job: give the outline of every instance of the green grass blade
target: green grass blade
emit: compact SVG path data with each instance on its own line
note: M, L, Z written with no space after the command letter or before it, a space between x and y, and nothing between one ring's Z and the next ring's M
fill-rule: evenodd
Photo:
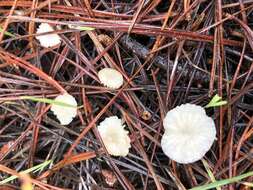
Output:
M79 25L78 30L85 31L90 31L95 30L95 28L89 27L80 27Z
M220 101L222 98L217 94L212 98L211 103L214 103Z
M46 161L40 164L26 170L20 172L20 173L27 174L31 172L36 172L42 169L51 163L52 163L52 160L47 160L49 161ZM2 185L11 181L19 177L16 176L11 176L7 178L1 181L0 180L0 185Z
M77 108L77 106L72 106L74 105L68 104L63 102L50 99L46 98L38 98L31 96L21 96L21 99L26 100L31 100L37 102L41 102L51 104L60 105L58 106L68 107Z
M222 99L221 97L216 94L212 99L205 107L206 108L215 107L225 105L227 104L227 101L223 100Z
M15 35L9 32L5 31L4 33L6 36L15 37ZM2 26L1 28L0 26L0 32L4 31L3 30Z
M210 178L212 182L216 182L215 176L213 174L208 163L203 159L201 160ZM221 188L219 187L215 188L218 190L221 190Z
M217 102L215 104L210 107L215 107L225 105L227 104L227 101L223 101L225 100Z
M240 181L241 180L248 177L253 176L253 171L249 172L235 177L231 177L233 178L218 181L208 184L197 187L195 187L189 190L206 190L219 187L225 185Z

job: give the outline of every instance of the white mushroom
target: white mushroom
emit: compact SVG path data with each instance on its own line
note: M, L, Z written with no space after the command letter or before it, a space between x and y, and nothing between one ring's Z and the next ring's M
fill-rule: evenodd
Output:
M39 40L40 44L44 47L51 47L57 45L61 43L61 39L59 35L57 34L45 34L47 35L42 35L36 36L36 39ZM36 35L37 34L45 33L49 32L53 32L54 31L53 27L46 23L41 23L37 29Z
M108 117L98 125L97 129L107 150L110 155L117 156L126 156L129 152L129 148L131 147L130 143L130 139L128 135L128 131L124 129L125 125L122 124L122 120L120 119L116 116L110 116L112 117Z
M214 122L211 118L207 116L205 110L200 106L192 104L183 104L169 111L164 119L163 123L165 132L162 138L161 143L162 149L167 156L171 159L179 163L187 164L188 163L192 163L201 159L211 147L216 137L216 130Z
M51 110L63 126L64 125L68 125L73 119L77 114L77 103L74 97L67 93L60 95L55 98L54 100L57 102L62 102L63 104L67 104L72 106L67 106L56 104L52 104L51 109Z
M120 88L123 84L123 78L122 74L118 71L114 69L110 68L105 68L101 70L98 73L98 77L101 82L103 85L108 87L112 89L116 89Z

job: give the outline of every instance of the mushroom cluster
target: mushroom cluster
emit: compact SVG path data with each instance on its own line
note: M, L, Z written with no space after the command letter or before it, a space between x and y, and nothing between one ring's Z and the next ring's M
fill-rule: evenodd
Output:
M207 116L205 110L200 106L192 104L183 104L169 111L163 121L163 124L165 131L164 135L162 136L161 143L162 149L167 156L171 159L179 163L185 164L192 163L201 159L211 147L216 137L216 130L215 125L213 119Z

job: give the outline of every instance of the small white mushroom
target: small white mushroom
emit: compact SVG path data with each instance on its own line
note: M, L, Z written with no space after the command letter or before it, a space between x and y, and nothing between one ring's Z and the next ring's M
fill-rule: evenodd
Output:
M105 68L101 70L98 73L98 77L101 82L103 85L112 89L116 89L120 88L123 84L123 78L122 74L118 71L114 69L110 68Z
M41 46L46 47L51 47L57 45L61 43L61 39L59 35L57 34L48 34L44 35L36 36L36 39L40 41ZM45 33L49 32L53 32L54 31L53 27L46 23L41 23L37 29L36 35L37 34Z
M192 104L183 104L169 111L164 119L163 124L165 132L161 140L161 144L163 152L171 159L179 163L187 164L188 163L192 163L201 159L211 147L216 137L216 130L215 125L213 119L207 116L205 110L200 106Z
M110 116L112 117L108 117L98 125L97 129L107 150L110 155L117 156L126 156L129 152L129 148L131 147L129 135L128 137L128 131L124 129L125 125L122 124L122 120L120 119L116 116Z
M61 102L72 106L66 106L62 105L52 104L51 109L51 110L63 126L64 125L68 125L73 119L77 114L77 103L74 97L67 93L57 96L54 100L57 102Z
M25 14L26 13L22 10L14 10L13 14L16 15L20 16L24 16Z

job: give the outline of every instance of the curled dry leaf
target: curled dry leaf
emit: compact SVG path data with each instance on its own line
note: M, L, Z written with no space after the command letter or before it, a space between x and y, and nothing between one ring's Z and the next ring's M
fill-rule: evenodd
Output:
M8 150L9 152L10 147L13 145L14 141L10 141L8 142L1 147L0 152L0 156L4 155Z
M141 116L143 120L150 120L152 116L150 112L146 110L143 111Z
M110 39L112 38L105 34L101 34L97 36L99 37L98 38L99 42L103 43L105 45L109 46L112 42L114 40Z
M105 179L105 181L110 187L114 187L112 186L116 183L117 179L115 175L112 171L103 169L101 172Z

